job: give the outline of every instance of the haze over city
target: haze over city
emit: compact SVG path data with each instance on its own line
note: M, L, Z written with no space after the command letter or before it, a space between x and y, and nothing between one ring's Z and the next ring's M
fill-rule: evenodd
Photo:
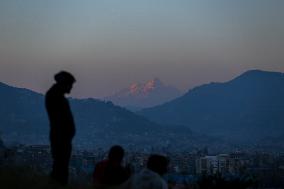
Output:
M53 74L63 69L72 72L78 78L72 95L76 97L102 97L110 95L134 82L143 82L158 77L167 84L174 86L184 91L201 84L213 81L226 81L250 69L264 69L262 70L284 72L284 31L283 12L284 2L277 0L219 0L215 1L205 0L179 0L173 1L163 0L120 0L95 1L87 0L77 1L73 0L51 1L36 0L15 1L5 0L0 2L0 81L15 86L27 88L44 93L53 81Z

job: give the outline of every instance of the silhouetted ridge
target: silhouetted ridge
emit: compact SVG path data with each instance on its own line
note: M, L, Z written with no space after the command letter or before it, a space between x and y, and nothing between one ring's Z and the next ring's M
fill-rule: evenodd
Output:
M277 79L277 80L281 78L281 76L283 80L284 78L284 74L279 72L273 72L258 70L250 70L246 72L237 77L230 82L234 82L247 81L245 82L251 81L255 81L259 82L261 81Z
M16 93L19 94L26 96L24 95L34 95L41 96L43 95L39 93L31 90L29 89L18 87L13 87L4 83L0 82L0 92L7 95L12 95Z
M194 131L196 130L203 133L209 133L218 136L223 136L240 140L259 138L270 136L277 136L284 133L284 86L284 77L283 73L275 72L268 72L257 70L250 70L230 81L223 83L211 83L196 87L189 91L183 96L174 100L159 106L142 110L138 113L151 120L165 124L180 124L189 126Z
M155 123L124 108L115 105L111 102L107 102L95 99L77 99L71 98L69 99L77 127L77 134L75 138L75 143L83 148L92 148L94 145L104 147L115 144L130 144L144 146L158 145L165 144L164 140L170 141L177 140L178 136L189 138L193 135L190 129L181 125L162 125ZM49 124L44 106L44 99L42 95L29 90L12 87L4 84L0 84L0 113L1 117L0 122L0 131L6 144L7 143L16 142L26 144L44 144L48 142Z

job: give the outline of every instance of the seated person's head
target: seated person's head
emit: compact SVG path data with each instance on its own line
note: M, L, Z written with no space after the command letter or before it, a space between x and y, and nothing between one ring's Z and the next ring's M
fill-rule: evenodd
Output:
M108 157L109 161L117 163L121 164L120 163L122 162L124 155L124 150L121 146L117 145L113 146L112 146L109 152Z
M147 164L147 168L159 174L159 175L163 175L163 174L167 173L168 169L169 161L169 159L164 156L160 155L151 155L148 160Z

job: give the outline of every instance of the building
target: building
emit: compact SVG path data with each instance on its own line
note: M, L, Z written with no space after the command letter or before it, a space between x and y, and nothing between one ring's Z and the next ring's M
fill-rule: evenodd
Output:
M196 161L196 173L199 174L208 174L206 175L216 174L218 171L219 162L218 160L218 156L207 156L199 158Z

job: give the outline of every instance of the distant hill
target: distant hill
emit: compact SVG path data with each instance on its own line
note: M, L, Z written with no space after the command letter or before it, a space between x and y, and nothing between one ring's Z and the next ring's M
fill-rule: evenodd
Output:
M283 152L284 150L284 135L280 135L282 136L274 137L268 137L264 138L257 142L257 144L256 148L261 149L265 151L274 151Z
M262 71L258 70L252 70L246 72L232 80L224 83L211 83L200 86L188 91L185 95L162 105L142 110L138 113L153 121L163 124L179 124L186 125L195 131L204 133L215 136L223 136L227 138L240 141L253 140L268 137L276 137L284 134L284 73Z
M44 100L43 96L30 90L12 87L7 85L3 83L0 83L0 132L4 135L8 133L12 135L17 135L17 132L19 132L19 137L28 134L32 131L39 135L46 133L46 126L47 118L46 116L43 102Z
M155 78L143 84L139 83L135 83L131 84L128 88L123 89L120 91L111 96L105 98L105 100L112 101L113 103L129 109L135 111L143 108L150 107L164 103L180 96L181 92L177 89L171 86L166 85L157 78Z
M182 138L185 138L181 142L189 144L187 146L198 143L198 137L194 137L190 129L180 125L163 125L157 124L118 106L116 106L111 103L93 99L70 99L71 108L72 108L77 128L77 133L75 138L75 142L78 147L86 148L103 147L109 146L113 144L118 144L131 145L136 148L141 147L168 146ZM44 105L44 96L30 90L12 87L0 82L0 130L4 141L9 143L14 142L28 144L44 144L48 142L49 125Z

